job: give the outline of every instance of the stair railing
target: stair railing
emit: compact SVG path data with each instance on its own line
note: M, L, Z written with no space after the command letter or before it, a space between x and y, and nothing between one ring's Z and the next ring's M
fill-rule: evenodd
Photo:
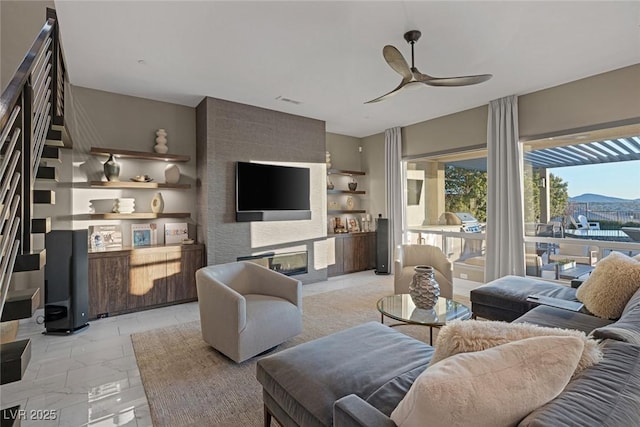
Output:
M33 215L33 185L45 143L52 124L62 125L64 108L64 85L66 73L59 37L55 10L48 8L45 23L8 85L0 97L0 142L2 157L0 167L0 316L4 305L17 255L29 254L32 249L31 222Z

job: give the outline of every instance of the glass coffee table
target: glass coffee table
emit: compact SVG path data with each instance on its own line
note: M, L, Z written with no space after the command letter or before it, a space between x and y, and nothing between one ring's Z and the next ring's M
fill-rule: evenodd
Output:
M404 323L388 326L397 326L403 324L412 324L430 326L430 341L431 345L433 341L433 327L438 328L445 325L447 321L456 320L465 320L470 318L472 314L471 309L467 306L454 300L441 297L433 308L429 309L425 309L417 308L409 294L400 294L383 297L377 303L377 308L381 315L381 323L384 323L385 316Z

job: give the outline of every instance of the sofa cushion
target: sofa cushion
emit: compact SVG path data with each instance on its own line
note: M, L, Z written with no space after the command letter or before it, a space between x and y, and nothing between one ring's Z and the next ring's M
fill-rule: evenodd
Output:
M595 329L592 334L595 338L602 339L613 339L630 343L640 345L640 289L632 297L626 305L621 317L618 321L609 325Z
M613 323L613 321L608 319L603 319L589 314L572 311L550 306L540 305L522 316L515 320L514 323L527 323L550 328L561 328L581 331L588 334L596 329Z
M472 310L476 315L494 320L512 321L539 305L533 302L527 302L526 298L530 295L548 296L572 301L576 301L576 289L538 279L515 276L504 276L470 291L472 306Z
M433 351L432 347L377 322L369 322L287 349L259 360L257 364L257 378L270 398L300 426L328 426L332 424L333 405L335 401L349 394L354 394L366 401L397 378L427 366ZM386 396L398 403L404 394L394 397L389 392Z
M584 332L566 329L544 327L523 323L508 323L500 321L489 321L467 320L465 321L453 321L442 327L438 334L435 346L435 351L429 366L432 366L442 360L460 353L480 351L514 341L540 336L572 336L580 339L584 342L582 355L576 369L576 373L601 360L602 354L596 341L587 337Z
M640 288L640 261L618 252L613 251L599 262L592 273L577 290L576 296L590 312L597 316L612 319L616 319L620 317L626 305L635 292Z
M606 340L603 346L604 357L600 363L585 370L568 384L564 391L555 399L531 413L518 425L521 427L580 426L595 426L624 427L640 425L640 347L631 344L610 340Z
M400 427L474 426L481 427L512 426L532 411L559 395L569 381L582 354L584 343L582 339L570 336L546 336L526 339L505 344L482 351L455 355L431 366L419 376L405 397L391 415L392 420Z

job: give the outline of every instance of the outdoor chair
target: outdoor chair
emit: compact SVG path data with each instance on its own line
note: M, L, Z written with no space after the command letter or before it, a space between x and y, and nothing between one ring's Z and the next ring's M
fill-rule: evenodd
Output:
M582 229L600 230L600 226L599 222L589 222L586 217L586 216L582 215L578 215L578 220L580 224Z

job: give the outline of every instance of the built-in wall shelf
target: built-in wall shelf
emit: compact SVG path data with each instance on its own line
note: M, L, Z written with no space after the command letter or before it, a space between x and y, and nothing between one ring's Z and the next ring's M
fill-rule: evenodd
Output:
M172 184L156 182L113 181L91 181L89 185L92 187L108 188L123 189L131 189L135 188L150 189L158 188L173 189L187 189L191 188L191 184Z
M182 213L183 212L165 213L139 212L135 212L133 213L104 213L90 214L90 219L101 219L105 220L118 219L123 219L127 220L136 219L147 219L170 218L188 218L192 215L188 212Z
M190 161L190 156L164 153L166 154L150 152L143 152L119 149L103 147L91 147L90 153L93 155L102 155L106 156L113 155L118 158L128 158L148 160L154 160L178 162L186 162Z
M328 215L345 214L353 213L352 214L366 213L366 210L329 210L327 211Z
M356 191L348 190L337 190L333 189L333 190L328 189L327 192L329 194L366 194L366 191L362 190L354 190Z
M367 173L360 171L345 170L337 169L328 169L326 174L332 174L351 175L364 175Z

